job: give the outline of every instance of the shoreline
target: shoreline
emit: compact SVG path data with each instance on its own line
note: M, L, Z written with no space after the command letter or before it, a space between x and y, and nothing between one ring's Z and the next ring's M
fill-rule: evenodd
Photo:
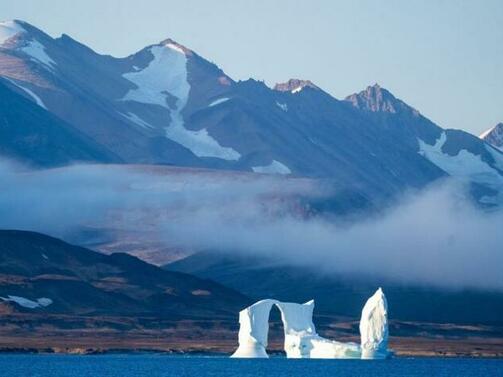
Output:
M126 349L108 350L86 350L86 352L62 352L54 350L38 350L34 349L30 350L22 349L0 349L0 356L17 355L50 356L135 356L149 355L165 357L214 358L230 358L231 353L208 352L200 351L189 351L175 350L171 351L159 350L130 350ZM479 356L471 355L465 355L441 354L411 354L407 355L403 354L394 355L390 359L475 359L499 360L503 359L503 355L483 355ZM285 355L279 354L269 353L270 358L286 358ZM311 358L315 360L354 360L352 359L325 359Z
M5 355L57 355L82 356L132 355L130 356L147 355L151 355L181 357L216 357L227 358L233 353L231 352L206 349L181 349L173 348L169 349L149 348L112 348L108 349L87 347L67 347L63 348L57 347L32 348L20 347L2 347L0 350L0 356ZM403 359L414 358L478 359L503 359L503 353L498 352L494 353L486 352L481 353L476 351L472 352L445 352L441 351L437 352L425 351L413 352L395 351L393 358ZM284 351L268 350L269 357L278 358L285 358Z

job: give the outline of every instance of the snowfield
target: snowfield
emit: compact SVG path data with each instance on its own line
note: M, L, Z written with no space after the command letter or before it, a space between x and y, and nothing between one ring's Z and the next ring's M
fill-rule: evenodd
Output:
M21 48L20 50L30 56L32 60L36 61L40 63L50 70L54 70L52 69L57 65L47 54L44 46L40 42L33 40L28 42L26 46Z
M135 84L136 88L129 91L121 100L126 101L131 101L162 106L170 111L171 122L165 129L165 134L167 138L176 142L187 148L198 157L213 157L228 160L238 160L241 156L238 152L231 148L221 146L205 129L195 131L186 129L182 112L187 103L191 86L188 81L187 60L184 50L171 42L161 46L154 46L149 49L154 58L146 68L123 74L123 77ZM172 108L168 104L168 96L176 97L176 103ZM222 98L220 103L224 102Z
M434 145L427 144L418 138L420 149L419 153L450 175L457 178L465 180L469 179L476 182L499 186L503 184L503 177L479 156L473 154L466 150L462 150L455 156L443 153L442 148L446 141L447 137L444 131Z

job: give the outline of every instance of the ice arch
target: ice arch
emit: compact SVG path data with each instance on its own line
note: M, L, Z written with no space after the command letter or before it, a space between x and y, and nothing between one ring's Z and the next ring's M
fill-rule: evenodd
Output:
M285 334L284 348L288 358L363 358L367 359L386 358L389 354L387 347L388 338L387 301L380 287L373 296L367 300L363 310L360 323L361 345L354 343L345 343L323 338L317 334L312 319L314 307L314 300L302 304L294 303L286 303L271 299L262 300L242 310L239 315L240 328L239 333L239 347L231 357L244 358L268 358L266 350L267 346L269 314L273 305L277 306L280 311Z

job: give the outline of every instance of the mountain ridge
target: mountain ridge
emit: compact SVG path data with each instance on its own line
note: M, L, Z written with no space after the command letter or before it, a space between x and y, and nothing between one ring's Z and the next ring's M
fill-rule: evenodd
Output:
M493 127L485 131L481 134L480 133L479 138L485 141L493 146L498 149L503 151L503 123L501 122L500 122Z
M442 177L450 175L480 185L488 185L479 179L481 171L472 171L475 165L493 176L489 189L498 191L503 183L500 166L503 155L463 131L444 130L381 86L373 85L342 100L338 100L308 80L292 80L274 89L254 80L234 81L217 66L186 47L170 39L146 47L124 58L101 55L69 37L52 38L40 31L43 41L36 51L24 50L25 45L0 47L0 76L13 80L31 91L49 111L105 148L125 163L162 164L189 167L259 172L331 179L349 185L359 185L379 196L389 197L410 188L421 188ZM464 158L477 163L467 165L467 172L451 170L453 165L465 164ZM27 96L20 87L13 87L20 94ZM20 23L22 27L32 30L29 24Z

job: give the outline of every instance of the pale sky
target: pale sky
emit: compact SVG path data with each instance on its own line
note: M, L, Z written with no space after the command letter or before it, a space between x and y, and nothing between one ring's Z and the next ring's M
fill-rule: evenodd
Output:
M269 85L292 78L309 79L339 99L377 82L444 128L460 128L477 134L503 120L503 0L351 0L307 0L303 1L287 0L177 0L0 0L0 19L22 19L55 36L66 33L100 53L124 56L169 37L190 48L221 67L228 75L237 80L252 78L263 80Z

